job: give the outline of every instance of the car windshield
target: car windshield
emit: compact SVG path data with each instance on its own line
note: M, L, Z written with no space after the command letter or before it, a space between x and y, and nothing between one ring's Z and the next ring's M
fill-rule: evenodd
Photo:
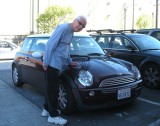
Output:
M96 54L102 55L100 54L104 55L104 52L96 42L93 38L89 37L73 37L70 48L70 54L73 55L88 55L92 54L93 56L93 54L98 55Z
M104 51L101 48L92 37L84 37L74 36L72 39L70 46L70 55L95 55L99 56L100 55L105 55ZM40 38L42 39L37 39L36 43L34 44L39 45L39 46L32 45L38 48L37 50L44 51L44 49L45 47L41 45L45 45L47 42L49 38Z
M130 39L132 39L138 47L142 50L155 50L158 49L156 50L160 49L160 41L159 41L156 39L150 36L146 35L137 35L135 36L130 36Z

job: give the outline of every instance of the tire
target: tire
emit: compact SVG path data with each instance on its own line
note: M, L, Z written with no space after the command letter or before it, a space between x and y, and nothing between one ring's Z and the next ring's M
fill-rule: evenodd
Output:
M147 65L143 68L142 73L142 77L144 85L148 87L149 88L155 89L160 87L160 71L158 65Z
M19 73L20 73L16 65L13 65L12 70L12 78L13 82L16 87L21 87L25 84L22 82L21 81L20 77Z
M74 97L73 94L73 93L70 87L67 83L63 83L65 82L61 80L59 86L59 93L58 102L58 106L61 112L65 114L71 114L76 112L77 110Z

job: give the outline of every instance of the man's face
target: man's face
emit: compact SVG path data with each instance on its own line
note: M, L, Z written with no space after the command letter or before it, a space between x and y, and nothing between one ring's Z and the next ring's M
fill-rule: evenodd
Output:
M85 29L86 23L86 21L84 19L80 18L81 19L75 19L73 23L73 31L76 32L80 32L84 27Z

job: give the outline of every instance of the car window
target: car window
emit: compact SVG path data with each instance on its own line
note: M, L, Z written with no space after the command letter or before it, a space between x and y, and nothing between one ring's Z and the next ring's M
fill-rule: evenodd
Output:
M109 46L109 42L111 39L111 37L109 36L100 36L97 41L97 42L100 46L100 47L104 48L108 48Z
M153 49L160 49L160 41L159 41L156 39L150 36L146 35L138 35L140 36L136 35L138 36L130 36L130 40L131 38L133 42L134 41L135 44L142 50L147 50L150 49L148 50Z
M159 40L160 40L160 31L155 31L151 33L151 36Z
M90 53L99 53L104 54L104 53L103 51L94 39L90 37L74 37L72 40L70 47L70 54L85 55L89 54Z
M37 51L44 52L45 46L45 45L47 42L49 38L35 38L34 42L31 48L31 51Z
M7 49L14 49L18 47L13 43L9 42L8 42L4 40L0 40L0 48Z
M137 31L137 33L142 34L146 34L146 35L150 32L148 31Z
M24 41L22 46L20 50L24 52L28 52L31 46L33 39L34 38L26 38Z
M124 39L124 45L126 50L131 50L131 48L135 50L137 50L137 49L134 44L130 41L126 39Z
M124 40L122 37L113 37L115 38L111 40L111 48L118 49L125 49Z
M1 41L0 44L0 48L12 48L12 46L8 43L4 41Z

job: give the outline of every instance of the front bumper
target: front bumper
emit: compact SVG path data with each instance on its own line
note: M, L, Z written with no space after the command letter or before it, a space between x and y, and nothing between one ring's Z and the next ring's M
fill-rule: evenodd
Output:
M95 89L73 89L73 90L75 97L78 109L83 110L89 110L93 109L106 108L113 107L128 103L134 101L141 93L141 81L139 81L138 83L137 81L137 86L133 88L131 88L131 95L130 97L118 100L117 95L118 90L110 90L109 92L107 88ZM90 96L89 94L91 91L94 92L94 96Z

